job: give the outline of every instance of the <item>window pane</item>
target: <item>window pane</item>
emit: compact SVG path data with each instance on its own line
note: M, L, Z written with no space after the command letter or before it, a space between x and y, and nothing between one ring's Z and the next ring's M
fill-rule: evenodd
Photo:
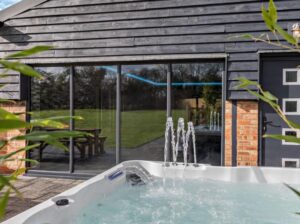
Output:
M285 112L297 112L297 101L286 101L285 104Z
M60 116L69 116L69 79L70 69L67 67L36 67L35 69L41 73L45 78L42 80L32 79L31 86L31 110L33 113L30 119L46 118ZM69 152L57 148L43 143L39 148L30 152L30 158L41 162L37 165L33 165L32 169L36 169L54 171L69 171ZM60 141L66 146L70 145L68 139L64 139ZM66 128L68 130L69 120L66 120ZM56 129L43 129L42 130L53 131Z
M222 95L222 79L223 63L187 63L185 64L176 64L172 65L173 70L172 91L172 99L173 115L175 123L181 117L185 119L186 122L191 121L194 123L196 138L197 155L198 162L216 165L220 165L221 159L221 129ZM190 156L189 161L192 162L192 156ZM182 149L180 155L182 158Z
M297 132L293 131L286 131L285 134L286 136L290 136L297 137Z
M286 74L286 82L297 82L298 81L297 78L297 71L287 71Z
M75 68L74 85L74 97L75 115L83 117L83 120L75 120L75 130L90 132L95 137L81 138L74 139L75 172L82 173L100 173L115 165L115 122L116 88L116 80L117 66L84 66Z
M124 160L140 159L161 161L163 160L164 138L164 134L166 118L167 74L167 66L163 65L128 65L126 66L122 66L122 126L121 130L122 158Z
M295 161L285 161L284 165L285 163L285 166L283 167L290 168L297 168L297 162Z

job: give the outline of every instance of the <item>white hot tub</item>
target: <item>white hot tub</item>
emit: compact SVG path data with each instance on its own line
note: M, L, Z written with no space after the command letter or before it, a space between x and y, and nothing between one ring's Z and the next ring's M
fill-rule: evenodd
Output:
M181 164L174 166L164 167L161 162L138 161L128 161L116 166L105 172L26 211L2 223L5 224L65 224L69 223L80 224L107 223L111 224L118 223L206 223L250 223L290 223L300 223L300 218L293 213L300 211L300 200L282 184L286 183L295 186L300 185L300 169L286 168L250 167L219 167L203 165L196 167L192 165L185 167ZM145 178L150 182L143 184ZM136 172L137 176L132 174Z

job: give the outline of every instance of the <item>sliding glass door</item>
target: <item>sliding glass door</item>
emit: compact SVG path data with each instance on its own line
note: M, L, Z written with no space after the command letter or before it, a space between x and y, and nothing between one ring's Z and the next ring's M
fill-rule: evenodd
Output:
M121 109L121 157L122 161L139 159L142 160L154 160L159 161L163 159L164 139L164 132L166 117L167 81L167 66L162 64L150 64L148 65L126 65L122 66L121 85L122 104Z
M222 85L223 63L181 63L172 65L172 111L175 122L180 117L184 118L186 122L190 121L193 122L195 129L197 153L197 161L201 163L206 163L214 165L221 165L221 157L222 109ZM192 157L189 157L190 162L193 161ZM182 150L179 156L182 156Z
M79 116L83 118L82 120L75 120L75 130L87 132L93 135L93 137L83 138L74 138L74 158L75 172L82 173L100 173L115 165L115 140L116 96L116 66L75 66L74 83L74 106L75 116Z
M145 160L162 161L164 156L164 134L168 108L173 117L176 129L178 117L184 118L186 122L191 121L195 127L198 162L216 165L221 164L222 114L222 75L224 63L220 62L207 62L203 63L167 63L128 65L82 65L34 67L46 77L42 80L32 80L30 88L30 107L33 112L31 119L43 118L57 116L68 116L72 114L83 119L65 119L65 129L83 131L90 133L92 137L65 139L60 140L71 150L64 151L45 144L29 153L30 158L40 161L38 165L31 164L33 170L40 170L54 172L60 171L70 173L95 175L115 165L120 151L120 161L133 160ZM120 79L120 88L117 90L117 83ZM182 148L178 156L182 156ZM116 96L120 92L120 99ZM117 112L117 105L121 106ZM50 128L45 131L54 131ZM116 123L119 119L120 123Z
M31 84L31 118L32 120L36 119L54 117L69 116L69 107L70 103L69 98L69 93L70 67L35 67L35 69L43 75L45 79L32 79ZM31 169L36 170L59 171L69 171L69 151L65 151L59 148L42 143L38 148L29 152L29 158L40 162L37 164L31 164ZM68 147L69 145L69 139L61 140L64 145ZM69 127L69 121L67 118L64 122L67 130ZM55 129L45 128L40 128L41 131L52 131ZM34 144L39 142L30 142Z

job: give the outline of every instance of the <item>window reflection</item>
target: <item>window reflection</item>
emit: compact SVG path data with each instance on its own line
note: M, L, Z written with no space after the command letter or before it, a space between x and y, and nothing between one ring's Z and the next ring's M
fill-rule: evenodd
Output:
M179 117L183 117L186 121L192 121L195 128L197 153L198 155L198 161L202 163L208 163L216 165L220 165L221 141L221 125L222 103L222 79L223 63L188 63L184 64L172 64L173 78L172 82L173 116L175 121L177 121ZM193 160L190 157L190 162Z
M75 67L74 86L74 99L75 115L83 117L83 120L75 120L75 130L88 132L92 134L94 137L82 138L78 138L74 139L75 172L100 173L115 165L115 120L116 90L116 66L80 66Z
M33 113L30 118L33 119L46 118L60 116L69 116L69 83L70 69L67 67L36 67L35 69L43 75L44 79L40 80L36 79L32 79L31 84L31 110ZM38 165L33 165L32 169L44 170L65 171L69 171L69 152L42 143L39 148L30 152L30 158L39 161ZM65 146L69 147L69 139L61 140L61 141ZM68 129L69 120L64 121ZM52 129L44 129L42 130L52 131Z
M162 160L163 156L164 138L164 132L166 117L166 99L167 93L166 89L167 77L167 65L127 65L122 67L122 119L121 138L122 150L122 160L140 159L151 160Z
M169 65L165 64L146 64L142 65L121 65L121 157L123 161L136 159L162 161L163 159L165 125L167 116L167 77ZM76 116L81 116L84 120L75 120L75 130L93 133L93 137L75 138L73 151L74 156L75 172L97 174L115 165L116 157L116 88L117 66L95 65L74 66L74 112ZM171 65L172 83L172 114L176 129L178 118L183 117L186 121L192 121L195 127L198 162L220 165L221 153L222 75L223 63L175 63ZM38 71L44 75L45 79L41 80L33 79L31 85L31 110L34 112L31 119L59 116L70 116L70 67L60 67L35 67ZM44 144L40 149L31 152L30 158L40 161L39 165L33 168L37 169L59 171L69 171L69 153ZM69 139L64 139L62 143L69 147ZM70 121L66 120L66 129L68 129ZM192 162L192 158L188 159Z

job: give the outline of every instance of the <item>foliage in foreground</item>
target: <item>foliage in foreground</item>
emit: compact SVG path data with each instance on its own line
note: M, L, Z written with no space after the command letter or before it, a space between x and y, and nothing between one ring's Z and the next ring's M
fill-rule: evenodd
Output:
M44 142L57 148L64 150L69 150L65 145L61 143L60 139L65 138L71 138L83 136L88 134L82 132L70 131L64 130L69 127L62 122L71 119L81 119L81 117L59 116L32 120L31 122L23 121L26 114L12 113L0 107L0 134L10 131L20 130L21 134L8 139L0 139L0 166L5 166L9 162L13 162L17 163L19 167L16 171L9 175L0 174L0 190L1 194L0 199L0 219L5 215L5 209L8 203L9 197L12 192L21 197L21 193L14 187L13 182L17 180L18 177L26 172L26 168L22 168L25 162L36 163L36 161L25 158L20 158L19 154L36 148ZM0 79L7 77L7 73L9 70L13 70L30 77L37 79L43 79L43 76L29 66L24 64L17 60L17 59L31 56L51 49L53 47L47 46L38 46L33 48L9 55L2 59L0 59L0 63L5 69L4 74L0 74ZM35 142L29 145L29 144L24 147L8 153L6 151L8 147L17 141ZM17 104L13 100L0 99L0 104ZM59 130L50 132L40 131L36 131L41 128L53 128ZM1 85L0 89L4 87L6 85Z
M265 24L275 37L277 41L273 41L270 39L268 34L263 34L258 37L255 37L251 35L245 35L242 37L250 38L255 41L261 41L269 44L300 53L299 42L299 37L290 34L278 25L278 17L276 5L274 4L273 0L270 0L268 10L262 5L262 14ZM239 79L240 83L236 88L247 90L251 94L255 96L260 100L266 103L274 109L276 113L280 116L289 127L293 129L300 129L300 125L288 119L282 110L278 102L278 98L268 91L265 91L258 82L254 81L241 77ZM284 140L289 142L300 143L300 139L296 137L292 136L274 135L265 135L265 137L273 138L279 140ZM286 41L286 43L282 43L279 38L281 38ZM251 90L253 86L259 90L257 91Z
M262 16L266 26L271 32L275 40L273 42L268 34L263 34L257 37L252 35L248 34L241 36L244 38L249 38L257 42L263 42L268 44L295 52L300 53L299 42L299 38L300 36L291 34L284 30L278 23L278 17L277 8L273 0L269 0L269 4L267 9L262 4ZM258 82L252 81L248 79L241 77L239 79L240 83L236 88L247 90L251 94L255 96L260 100L266 103L273 108L273 109L289 127L295 130L300 129L300 124L288 119L282 110L278 102L278 98L268 91L265 91ZM293 136L267 134L262 137L269 138L279 140L283 140L289 142L296 143L300 144L300 138ZM293 191L300 198L300 191L288 185L286 185L289 189ZM259 91L250 90L255 86ZM284 39L285 43L282 43L280 39ZM293 28L299 28L297 25ZM300 213L295 213L299 215Z

